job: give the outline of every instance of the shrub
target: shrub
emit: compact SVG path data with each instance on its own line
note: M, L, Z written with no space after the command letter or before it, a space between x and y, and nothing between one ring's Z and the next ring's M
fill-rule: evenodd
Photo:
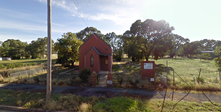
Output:
M15 63L15 67L21 67L23 65L19 62L17 63Z
M138 79L133 79L135 80L130 79L129 82L132 86L138 86L136 85L140 82L139 81Z
M34 77L34 79L35 83L39 83L40 81L41 80L37 77Z
M33 65L37 65L37 63L35 62L33 63L31 64Z
M24 67L28 65L26 63L22 63L23 68Z
M121 59L121 56L117 56L116 59L116 61L121 61L122 57Z
M80 70L79 76L82 81L82 82L87 83L88 81L89 76L90 78L91 73L92 73L90 68L86 67L84 69Z
M76 76L72 76L71 81L71 85L75 83Z
M197 80L198 83L203 83L201 84L205 83L205 79L202 77L198 77Z
M117 77L117 81L121 86L123 82L123 77L122 76L118 76L120 77Z
M10 77L10 75L8 71L4 71L3 70L2 77Z
M8 64L7 65L7 69L11 68L15 68L15 64L14 63L10 63Z
M0 64L0 69L1 69L5 68L4 64Z

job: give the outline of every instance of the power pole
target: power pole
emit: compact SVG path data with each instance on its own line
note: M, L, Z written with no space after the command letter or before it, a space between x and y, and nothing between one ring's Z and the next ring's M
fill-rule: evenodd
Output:
M47 62L47 83L46 98L46 103L47 105L50 100L51 98L52 85L51 87L51 69L52 67L51 54L52 49L51 44L52 43L51 38L51 0L47 0L48 16L48 37L47 52L47 57L48 55Z

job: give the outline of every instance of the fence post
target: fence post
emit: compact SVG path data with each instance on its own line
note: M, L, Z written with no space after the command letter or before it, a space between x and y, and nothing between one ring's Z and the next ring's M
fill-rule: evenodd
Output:
M219 73L220 83L221 81L221 71L219 69Z
M113 83L112 76L111 72L108 72L107 82L107 86L111 86Z
M93 87L94 85L94 88L97 84L97 75L95 71L93 71L91 75L91 83Z
M175 81L174 72L174 68L173 71L173 89L172 96L172 100L173 102L174 92Z
M201 75L201 67L200 69L197 81L199 84L200 73Z

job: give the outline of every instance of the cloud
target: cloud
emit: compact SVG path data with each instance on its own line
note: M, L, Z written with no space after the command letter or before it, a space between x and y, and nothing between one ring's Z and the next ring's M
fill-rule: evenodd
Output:
M35 40L40 37L42 38L42 36L38 35L40 36L26 35L0 35L0 40L4 42L5 41L8 39L13 39L18 40L16 39L23 41L21 42L25 42L29 43L33 40Z
M126 23L130 23L140 18L140 6L142 3L142 1L137 2L133 0L110 0L112 1L104 0L98 0L94 1L88 0L77 1L69 0L52 0L52 5L63 9L71 13L73 17L74 16L78 16L79 18L78 10L80 10L80 13L83 18L89 20L96 21L109 20L113 22L118 25L122 25ZM40 0L38 1L46 3L46 0Z

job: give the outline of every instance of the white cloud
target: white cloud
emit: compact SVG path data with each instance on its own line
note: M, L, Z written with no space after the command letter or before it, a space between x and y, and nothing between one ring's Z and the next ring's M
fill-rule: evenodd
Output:
M134 20L140 19L140 6L142 3L142 1L136 2L138 1L130 0L110 0L112 1L105 0L101 0L91 1L87 0L79 1L65 0L52 0L52 5L63 9L71 13L73 17L74 16L79 16L77 11L77 7L74 5L77 4L80 11L82 17L85 19L96 21L108 20L112 21L116 24L119 25L123 25L126 23L130 23L136 21ZM45 0L40 0L38 1L46 3Z
M4 42L5 41L9 39L13 39L18 40L16 39L23 41L21 42L25 42L29 43L33 40L35 40L40 37L42 38L42 36L38 36L28 35L12 35L8 34L10 35L0 35L0 40Z

